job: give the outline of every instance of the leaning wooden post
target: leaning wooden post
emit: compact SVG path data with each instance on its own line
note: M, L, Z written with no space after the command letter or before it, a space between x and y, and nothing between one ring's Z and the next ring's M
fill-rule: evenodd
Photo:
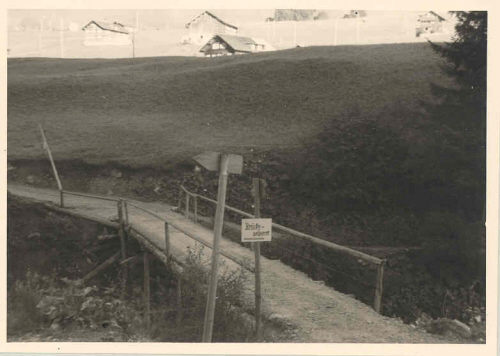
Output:
M383 280L384 268L385 260L382 260L380 264L378 265L377 276L375 295L374 306L375 311L380 314L381 312L381 303L383 291Z
M143 279L144 289L144 298L145 310L144 319L148 332L150 329L150 281L149 258L149 252L145 251L143 254L143 261L144 275Z
M185 214L186 218L189 218L189 208L190 194L186 192L186 196L185 200L186 198L185 210Z
M124 206L125 218L125 223L127 227L129 224L129 220L128 205L126 200L123 201L124 205L122 206Z
M261 316L261 283L260 250L260 242L255 242L251 244L254 248L255 260L255 307L256 329L256 342L259 342L261 338L262 321ZM254 210L254 214L256 219L260 219L260 198L261 194L260 187L260 178L254 178L253 181Z
M228 171L228 166L229 158L227 154L222 154L220 157L220 167L217 205L214 232L214 238L212 254L210 282L209 287L204 325L203 342L212 342L212 337L215 308L217 286L219 267L220 245L225 205Z
M180 274L177 278L176 295L176 305L177 309L176 320L176 325L179 326L181 325L183 315L182 310L182 280Z
M39 128L41 132L43 140L43 147L47 152L53 171L58 187L59 192L60 190L60 203L61 207L64 207L63 192L63 188L56 168L52 155L51 151L45 136L44 131L39 123Z
M196 224L198 221L198 197L196 194L194 197L194 220Z
M212 337L217 287L219 267L220 246L225 208L225 204L227 184L228 173L232 173L241 174L243 167L243 157L239 155L233 155L223 154L216 152L205 152L193 158L195 161L205 168L212 171L219 171L219 180L214 232L214 238L212 252L211 270L205 315L203 335L203 342L212 342Z
M121 199L117 202L118 210L118 215L120 227L119 228L119 233L121 248L121 256L123 261L127 259L126 246L123 211L123 202ZM126 295L128 278L128 268L127 264L123 264L122 270L123 272L123 289L122 291L124 296Z

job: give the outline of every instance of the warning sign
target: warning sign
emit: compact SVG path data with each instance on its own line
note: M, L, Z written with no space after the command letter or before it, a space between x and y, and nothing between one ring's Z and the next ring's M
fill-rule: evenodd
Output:
M242 219L242 242L250 242L271 241L272 233L272 219Z

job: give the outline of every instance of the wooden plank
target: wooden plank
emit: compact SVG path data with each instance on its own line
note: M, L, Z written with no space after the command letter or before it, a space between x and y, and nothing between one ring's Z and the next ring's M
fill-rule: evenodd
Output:
M206 169L210 171L219 171L222 154L218 152L207 151L209 152L204 152L194 157L194 160ZM228 158L228 173L241 174L243 169L243 157L240 155L228 154L230 155L223 155Z
M83 285L103 271L108 267L114 263L119 260L120 255L120 251L119 251L113 255L101 264L95 268L85 276L79 280L75 281L75 285L79 286Z

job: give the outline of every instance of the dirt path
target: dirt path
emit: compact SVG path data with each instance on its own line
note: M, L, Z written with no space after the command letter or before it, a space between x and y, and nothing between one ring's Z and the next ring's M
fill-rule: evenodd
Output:
M449 343L458 341L431 335L404 324L398 320L381 316L368 306L350 297L314 281L301 272L295 270L277 261L269 260L262 257L262 308L264 316L286 325L292 330L294 342L326 343L330 342L343 343ZM195 223L172 211L172 206L164 204L136 202L136 204L148 209L186 229L205 241L211 243L213 239L213 232ZM156 218L129 206L130 223L138 230L144 233L160 248L164 249L164 223ZM71 210L103 218L117 215L116 203L81 197L65 196L65 203ZM59 202L59 193L56 191L12 184L8 184L8 191L18 196L57 203ZM195 241L173 228L171 234L171 243L172 251L179 259L186 256L188 247L195 248ZM223 238L221 249L249 262L253 261L253 252L233 242ZM250 310L253 303L254 278L249 271L245 289L245 299ZM239 265L228 259L223 258L224 264L220 271L238 269ZM205 247L205 258L210 258L211 250Z

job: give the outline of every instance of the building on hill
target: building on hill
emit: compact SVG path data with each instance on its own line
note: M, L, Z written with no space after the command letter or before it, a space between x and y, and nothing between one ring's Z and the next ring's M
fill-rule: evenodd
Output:
M127 45L131 44L131 40L130 35L125 26L117 22L110 23L91 21L81 29L85 32L84 42L82 43L86 46L107 45Z
M215 35L236 35L239 28L226 22L208 11L204 11L186 24L185 26L189 31L189 35L183 37L182 42L185 43L204 43Z
M443 33L443 24L446 20L444 17L440 15L433 11L426 12L428 13L420 15L417 21L416 34L416 38L423 34Z
M234 55L270 51L275 50L269 43L262 39L258 39L247 37L227 35L214 35L200 50L199 52L206 57L210 57L230 55Z

